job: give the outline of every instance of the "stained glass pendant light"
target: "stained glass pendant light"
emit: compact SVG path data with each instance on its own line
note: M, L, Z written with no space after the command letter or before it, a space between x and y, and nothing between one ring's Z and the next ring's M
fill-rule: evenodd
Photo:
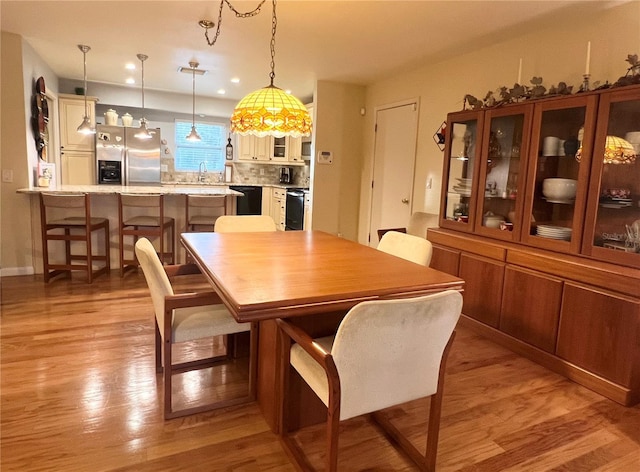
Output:
M141 80L142 102L142 117L140 120L140 127L134 137L141 139L149 139L153 137L147 128L147 121L144 115L145 113L144 90L144 63L148 58L148 56L144 54L137 54L137 58L141 61Z
M86 45L78 45L78 47L83 53L84 75L83 73L84 81L84 111L85 111L82 123L78 126L77 130L78 132L86 135L93 134L96 132L95 128L91 126L91 122L89 117L87 99L87 83L86 60L86 54L91 48Z
M276 11L276 0L272 0L272 31L270 47L271 53L271 60L270 85L253 92L244 97L236 106L231 117L231 132L237 133L241 135L255 135L259 137L269 136L282 137L287 136L298 137L310 135L312 123L309 112L300 100L274 85L275 73L275 38L277 22Z
M201 138L196 129L195 124L195 71L199 64L198 62L194 61L190 61L189 65L192 70L192 90L193 88L192 97L192 127L190 133L186 136L186 140L190 141L195 142L201 141Z

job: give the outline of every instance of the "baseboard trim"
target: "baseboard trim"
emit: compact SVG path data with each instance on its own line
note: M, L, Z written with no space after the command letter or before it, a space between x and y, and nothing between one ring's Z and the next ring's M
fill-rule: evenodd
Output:
M27 275L34 275L35 273L33 267L13 267L9 268L0 268L0 277L20 276Z

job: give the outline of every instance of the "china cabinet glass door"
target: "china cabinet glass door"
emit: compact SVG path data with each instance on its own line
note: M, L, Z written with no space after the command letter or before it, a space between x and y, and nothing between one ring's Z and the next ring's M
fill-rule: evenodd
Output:
M600 100L600 111L593 154L591 186L589 197L583 248L583 252L611 262L640 267L640 86L630 89L604 93Z
M578 253L580 248L587 194L598 96L594 94L547 101L535 104L524 209L522 217L523 225L520 241L537 246L553 250Z
M478 193L478 207L476 217L476 233L509 240L519 240L526 167L526 158L528 147L532 107L525 105L487 111L485 118L482 152L480 163Z
M463 231L472 231L474 226L474 211L476 199L476 195L478 167L476 163L479 159L481 148L481 137L483 117L482 112L472 111L449 114L447 123L445 151L444 172L440 216L440 226Z

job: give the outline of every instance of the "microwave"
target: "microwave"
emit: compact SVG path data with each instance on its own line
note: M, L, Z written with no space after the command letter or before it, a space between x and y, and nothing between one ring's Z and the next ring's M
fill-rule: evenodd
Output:
M302 148L301 153L303 160L311 160L312 156L312 140L310 136L308 137L303 137L302 140L302 144L301 142Z

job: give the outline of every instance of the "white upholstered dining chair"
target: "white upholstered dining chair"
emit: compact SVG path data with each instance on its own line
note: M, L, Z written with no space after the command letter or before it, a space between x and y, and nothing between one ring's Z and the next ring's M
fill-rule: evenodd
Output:
M452 290L415 298L363 302L352 308L341 322L335 335L313 339L290 320L278 319L277 323L284 336L284 354L281 367L284 388L281 409L282 440L302 469L310 468L302 449L288 433L287 413L289 382L289 363L327 407L327 439L325 463L328 471L337 471L339 422L364 414L375 412L372 416L422 470L435 470L445 365L455 334L454 330L461 312L462 298L460 293ZM386 418L379 410L431 395L427 435L426 454L421 453Z
M424 238L405 233L394 231L388 231L382 237L377 247L377 249L382 251L422 265L429 266L431 259L433 250L431 242Z
M257 344L256 325L247 323L237 323L222 303L216 292L187 293L175 294L168 276L175 276L199 273L198 268L192 264L163 266L153 246L147 238L141 238L136 242L135 251L149 288L155 313L156 339L155 347L157 372L164 372L164 418L168 419L192 414L255 400L255 381ZM173 344L201 339L244 332L251 330L248 392L246 396L222 400L203 405L175 410L172 406L172 379L173 375L193 370L207 368L229 359L233 343L228 341L226 355L176 364L172 363L172 348Z
M217 232L265 232L276 231L276 226L272 217L268 215L225 215L217 218L215 222L214 231Z

